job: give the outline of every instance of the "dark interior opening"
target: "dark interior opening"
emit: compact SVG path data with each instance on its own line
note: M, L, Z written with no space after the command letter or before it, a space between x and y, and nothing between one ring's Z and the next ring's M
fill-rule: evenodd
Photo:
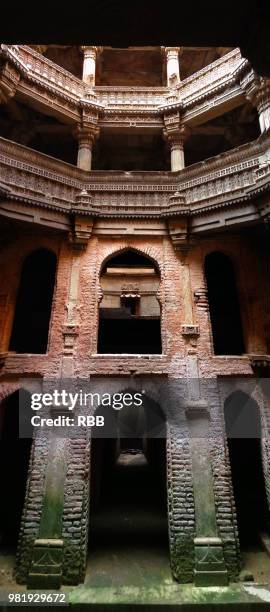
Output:
M40 249L32 253L25 259L22 270L20 283L17 298L12 332L10 341L9 350L19 353L46 353L54 287L55 282L56 262L56 258L55 254L44 249Z
M226 400L224 408L225 414L226 431L230 463L240 542L243 549L252 546L260 546L260 534L269 532L269 514L262 463L261 444L261 429L259 409L257 403L245 393L239 391L234 393Z
M134 354L162 354L161 340L160 319L104 319L101 318L99 324L98 352L102 354L106 353L111 354L123 353Z
M170 160L169 151L166 143L160 130L150 131L142 133L135 130L131 132L115 132L108 129L102 129L99 138L94 145L92 169L107 171L113 170L126 171L170 171Z
M23 409L25 419L26 413L30 416L31 409L30 402L30 395L24 391L14 393L1 403L0 410L0 447L1 469L0 475L1 489L0 520L0 545L3 550L14 550L17 544L21 518L24 502L32 439L30 437L26 438L21 438L21 429L19 425L20 414Z
M212 331L214 350L215 354L230 355L242 355L245 351L241 317L234 271L232 263L228 257L220 252L214 252L206 256L205 263L205 271L207 286L209 307Z
M121 300L121 306L127 310L129 314L130 315L135 316L140 314L140 299L136 297L122 297Z
M103 272L108 268L126 267L131 268L131 267L138 268L154 268L158 272L155 262L149 258L136 251L137 250L129 249L121 252L112 257L106 262Z
M92 430L91 455L91 484L89 546L90 558L93 564L98 555L105 551L105 555L113 553L113 562L117 561L117 572L121 575L130 557L133 561L139 550L151 551L157 549L168 555L168 542L166 488L166 425L158 405L150 402L150 423L158 425L159 437L152 439L147 435L147 427L150 434L151 425L146 422L143 415L146 411L132 406L113 413L114 424L110 423L111 438L104 438L104 432ZM103 414L108 428L108 415L109 407L98 410L98 414ZM109 435L109 429L107 429L105 435ZM109 573L114 570L110 566Z

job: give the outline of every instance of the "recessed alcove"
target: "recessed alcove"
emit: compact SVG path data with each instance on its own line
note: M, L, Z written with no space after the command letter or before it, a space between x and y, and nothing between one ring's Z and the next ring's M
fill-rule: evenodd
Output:
M155 264L148 258L131 249L127 249L122 253L113 257L107 261L102 271L100 281L103 293L103 298L100 304L99 315L98 353L115 354L125 353L130 354L158 354L162 353L161 342L160 306L157 297L157 293L160 282L159 273Z

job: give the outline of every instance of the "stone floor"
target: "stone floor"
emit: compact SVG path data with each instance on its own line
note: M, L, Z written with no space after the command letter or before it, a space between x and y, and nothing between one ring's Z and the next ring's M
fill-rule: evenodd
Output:
M114 612L150 610L155 607L160 612L167 610L195 611L199 612L201 605L204 610L223 610L226 603L226 611L231 605L234 610L270 610L270 560L267 554L263 551L253 549L244 553L244 568L246 572L253 572L255 582L247 582L222 588L218 587L196 588L190 585L179 585L171 577L168 555L163 548L156 547L146 548L133 546L132 548L98 549L92 551L88 559L86 576L84 584L77 587L63 587L64 591L68 592L70 604L74 606L76 610L86 606L92 610L105 610L109 609ZM0 556L0 590L21 592L26 589L22 586L15 583L12 577L14 562L14 555L6 553Z
M233 584L228 587L195 588L191 585L181 585L173 581L170 570L166 514L160 501L158 491L151 488L147 474L147 466L142 457L123 457L116 470L116 478L110 477L110 484L106 483L105 496L101 500L98 509L93 512L90 519L89 550L86 575L84 584L77 587L63 587L63 591L68 592L70 604L77 609L105 610L109 609L113 612L136 611L156 609L160 612L167 610L195 611L204 610L223 610L226 604L226 610L231 607L235 610L270 610L270 557L262 546L250 548L243 552L243 577L253 574L254 581ZM7 550L0 553L0 591L25 591L24 587L15 583L13 579L14 551ZM128 461L130 468L128 474L123 465ZM134 469L133 478L128 478Z

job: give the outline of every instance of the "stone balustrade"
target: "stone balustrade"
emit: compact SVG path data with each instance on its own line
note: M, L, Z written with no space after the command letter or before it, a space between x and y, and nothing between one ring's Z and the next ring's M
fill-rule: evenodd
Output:
M43 56L31 48L23 45L1 45L1 55L16 67L21 76L17 86L21 97L25 96L37 98L43 104L61 111L63 115L74 118L80 111L82 107L91 109L93 106L106 117L106 113L114 113L139 112L143 111L149 113L149 121L153 115L162 115L172 109L176 108L184 113L184 120L193 122L196 115L196 122L200 122L200 114L205 120L208 107L204 104L208 102L211 117L211 99L218 105L217 95L221 94L220 105L229 103L231 97L236 98L236 105L242 102L244 98L243 88L240 87L240 80L248 65L247 60L242 59L240 49L235 49L193 75L183 80L175 88L161 87L91 87L81 80ZM60 110L60 100L63 105Z
M167 87L161 87L157 88L151 87L103 87L99 86L95 88L95 92L100 103L107 108L128 109L133 108L143 108L151 110L155 110L166 103L166 96L169 91Z
M116 171L97 171L85 172L78 168L4 139L0 137L0 163L2 199L12 200L67 213L78 206L78 194L86 190L89 197L83 198L82 213L98 217L118 216L135 217L168 217L183 214L183 210L177 208L170 201L170 196L177 191L185 197L185 206L192 217L199 217L206 210L226 208L246 202L251 202L254 196L269 188L270 160L270 139L268 135L262 135L258 140L213 158L189 167L179 173L161 172L132 172L128 173Z

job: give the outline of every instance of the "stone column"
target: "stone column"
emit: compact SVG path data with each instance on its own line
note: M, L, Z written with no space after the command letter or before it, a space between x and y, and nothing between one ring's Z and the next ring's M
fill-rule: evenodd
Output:
M262 100L258 103L257 108L259 117L259 121L261 133L262 133L266 131L270 128L270 97L269 95L269 99Z
M96 63L98 51L98 47L94 46L82 46L83 54L84 52L83 71L82 80L88 85L94 87L95 85L96 67Z
M38 538L34 541L31 566L29 572L27 584L28 588L35 588L56 589L60 588L62 581L63 546L62 531L62 521L64 494L64 488L66 472L66 462L68 441L64 438L59 438L53 432L49 439L48 459L47 463L43 501L39 532Z
M257 108L261 133L267 131L270 127L270 80L262 77L255 77L254 74L250 84L245 88L245 83L243 86L245 90L245 94L248 100Z
M167 67L167 87L175 87L180 81L179 55L180 47L167 47L165 48Z
M222 540L219 536L216 521L216 514L212 472L209 448L209 413L207 407L207 403L199 399L197 399L186 408L186 414L189 425L193 472L193 483L196 527L196 535L194 540L195 560L195 568L194 572L195 582L196 586L209 586L213 585L220 586L228 584L228 574L225 563Z
M91 128L78 126L76 131L76 135L78 139L78 145L77 166L80 168L87 171L90 171L92 166L92 150L94 139L94 134Z
M169 140L170 140L171 152L171 171L173 172L181 170L183 170L185 166L184 151L184 137L179 134L180 135L171 136Z

